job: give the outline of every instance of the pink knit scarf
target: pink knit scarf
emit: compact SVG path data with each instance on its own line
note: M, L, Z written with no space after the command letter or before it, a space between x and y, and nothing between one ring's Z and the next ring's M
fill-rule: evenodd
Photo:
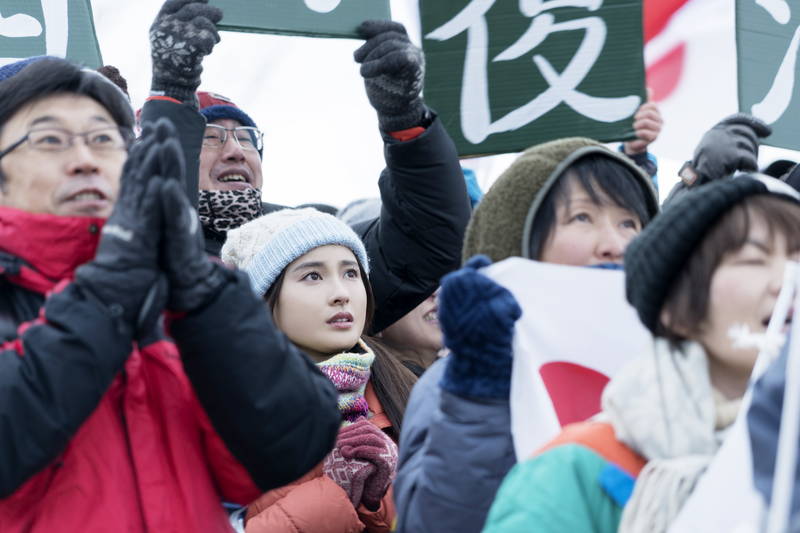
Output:
M367 417L369 410L368 404L364 395L367 383L370 377L370 369L374 358L374 354L363 341L359 340L359 346L364 353L355 352L343 353L333 356L322 363L318 363L318 367L331 381L339 392L338 405L343 421L343 425L348 425L360 417Z

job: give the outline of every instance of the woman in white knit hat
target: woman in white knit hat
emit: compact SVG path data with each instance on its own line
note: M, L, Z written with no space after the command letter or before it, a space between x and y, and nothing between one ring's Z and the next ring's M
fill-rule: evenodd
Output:
M290 340L313 359L339 390L339 404L343 422L336 445L323 464L293 484L265 494L247 510L247 531L281 531L284 526L302 524L301 531L389 531L394 515L390 486L396 470L397 448L392 438L397 436L405 402L415 377L393 357L379 348L372 349L363 339L372 313L372 293L368 278L369 263L363 243L347 225L330 215L311 209L287 209L263 216L229 232L221 254L223 261L248 272L254 291L265 299L276 324Z

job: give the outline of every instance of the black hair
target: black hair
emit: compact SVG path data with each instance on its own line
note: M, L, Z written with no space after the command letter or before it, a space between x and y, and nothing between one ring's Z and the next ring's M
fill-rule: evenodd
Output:
M364 340L373 352L375 357L371 369L371 381L376 395L385 413L391 424L391 428L384 429L395 441L399 440L406 406L412 390L418 378L414 373L405 366L399 357L399 353L377 337L364 336Z
M37 100L50 96L61 94L70 94L83 95L93 99L105 108L124 133L130 132L132 137L134 117L132 108L121 89L104 76L94 71L84 69L70 61L53 57L47 57L31 63L15 75L0 83L0 130L21 107Z
M629 210L638 218L643 227L651 221L644 189L631 169L609 157L598 154L592 154L581 158L568 167L548 193L539 207L532 224L530 241L531 259L540 259L545 244L553 232L555 225L557 208L568 203L570 186L577 185L583 188L596 205L606 204L609 200L616 206Z
M132 108L127 98L120 88L107 78L98 72L84 69L67 60L53 57L47 57L33 61L16 74L0 83L0 133L8 121L25 105L50 96L62 94L82 95L93 99L106 109L119 128L126 141L131 142L134 137L133 131L134 117ZM5 176L0 168L0 188L5 184Z

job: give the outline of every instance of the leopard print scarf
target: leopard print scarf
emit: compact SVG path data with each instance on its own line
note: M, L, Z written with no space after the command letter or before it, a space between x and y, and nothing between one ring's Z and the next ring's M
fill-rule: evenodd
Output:
M198 212L200 220L203 226L222 233L238 227L262 214L261 190L256 188L250 188L243 190L199 190Z

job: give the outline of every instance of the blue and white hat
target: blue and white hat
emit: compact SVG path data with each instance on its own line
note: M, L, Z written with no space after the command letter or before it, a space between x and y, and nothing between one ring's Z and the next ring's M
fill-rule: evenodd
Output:
M259 296L263 296L285 268L292 262L315 248L326 245L341 245L351 249L368 276L369 270L367 254L363 243L351 228L333 216L309 207L302 209L285 209L262 216L228 232L226 241L221 250L221 258L226 264L236 266L249 274L253 289Z

